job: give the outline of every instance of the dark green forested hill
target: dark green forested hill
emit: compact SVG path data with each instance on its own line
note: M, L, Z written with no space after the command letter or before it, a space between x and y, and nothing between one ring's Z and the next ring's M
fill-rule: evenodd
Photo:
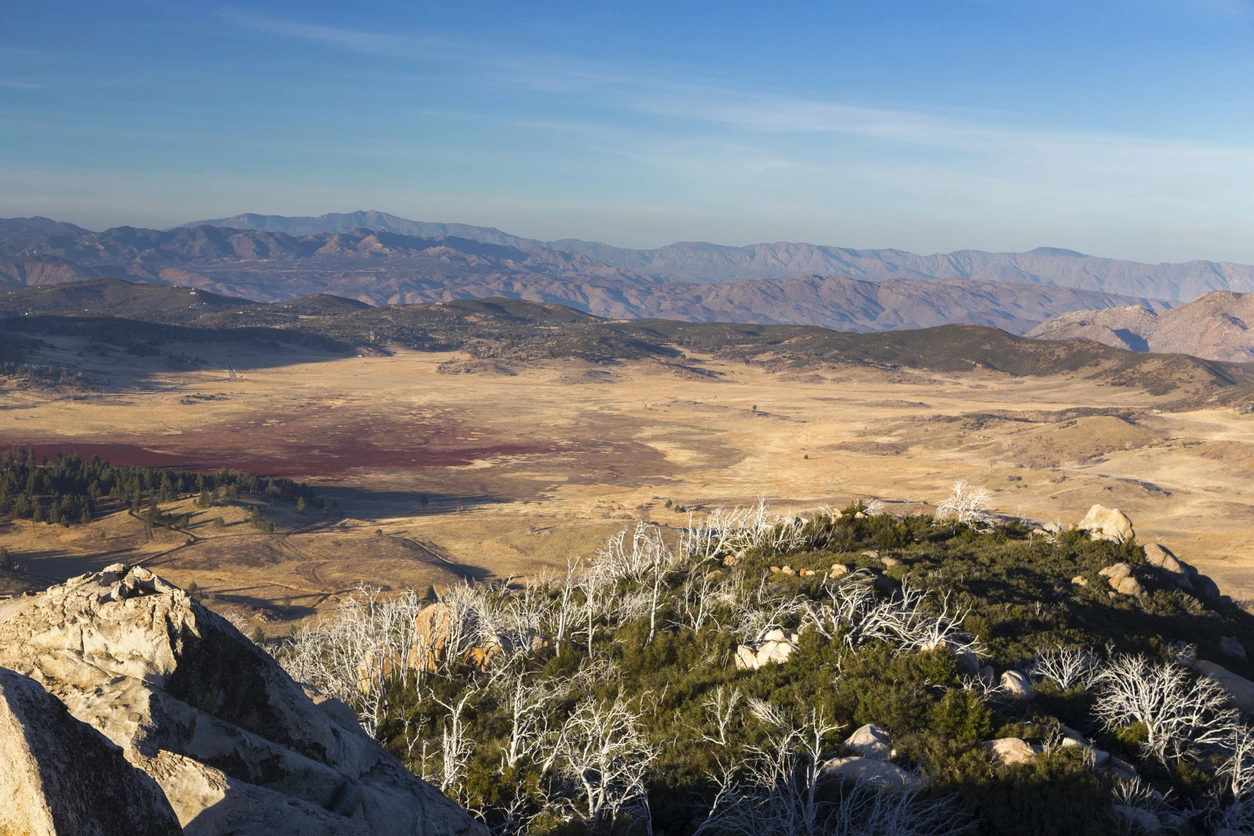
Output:
M366 726L410 766L502 832L541 834L976 834L1246 833L1254 822L1254 738L1230 692L1251 670L1244 648L1254 647L1254 620L1200 576L1156 551L1154 564L1139 545L1092 539L1087 531L1032 532L1020 522L996 523L969 507L946 519L889 516L856 506L806 520L774 517L763 508L715 513L691 523L676 542L647 524L628 531L563 576L390 599L365 590L332 618L287 640L278 653L293 675L353 704Z

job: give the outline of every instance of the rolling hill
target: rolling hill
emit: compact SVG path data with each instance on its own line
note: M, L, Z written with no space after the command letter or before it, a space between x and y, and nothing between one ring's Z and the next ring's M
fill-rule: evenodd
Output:
M473 359L520 367L558 359L606 365L625 360L650 360L699 372L691 355L709 356L785 369L856 365L952 372L983 369L1019 377L1066 374L1196 400L1241 397L1254 387L1254 364L1223 363L1177 354L1143 354L1087 340L1046 341L1015 336L997 328L961 324L869 334L800 325L677 321L657 318L609 320L556 304L503 298L373 307L325 295L265 304L244 301L185 287L134 285L115 279L0 293L0 334L31 338L72 334L106 342L143 343L151 347L200 341L261 340L311 346L342 354L355 350L381 354L399 348L422 351L464 351Z

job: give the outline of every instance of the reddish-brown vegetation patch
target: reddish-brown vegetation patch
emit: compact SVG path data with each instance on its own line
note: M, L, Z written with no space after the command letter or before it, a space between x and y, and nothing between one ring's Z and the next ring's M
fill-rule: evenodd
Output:
M105 440L84 439L14 445L33 449L36 460L53 459L58 455L98 456L116 466L140 466L178 468L192 471L209 472L225 467L231 470L296 478L336 478L356 468L412 470L464 466L485 458L546 453L553 449L543 445L491 444L439 447L403 443L401 439L386 448L347 433L302 443L267 444L265 449L254 449L242 438L209 446L179 442L149 446Z

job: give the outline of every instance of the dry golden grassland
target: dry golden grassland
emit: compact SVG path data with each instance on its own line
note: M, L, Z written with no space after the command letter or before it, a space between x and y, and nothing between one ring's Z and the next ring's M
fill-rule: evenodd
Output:
M269 631L332 604L362 581L397 588L563 568L631 520L645 518L676 527L687 519L665 501L689 508L751 502L761 495L780 510L835 506L860 496L920 507L943 498L956 478L992 490L997 511L1044 521L1076 522L1095 501L1130 514L1143 542L1160 541L1216 579L1234 598L1254 597L1249 547L1254 521L1254 418L1227 409L1163 412L1164 400L1131 388L1102 386L1073 377L1017 378L986 372L948 375L845 367L792 375L699 358L716 378L687 377L646 362L594 369L562 362L517 373L440 374L450 355L403 352L387 357L294 356L251 365L245 356L209 358L244 370L234 381L224 372L97 366L112 373L110 388L83 396L30 389L0 391L0 445L37 444L89 454L99 449L115 463L160 463L212 469L225 465L310 481L336 510L328 516L275 507L276 534L261 533L241 507L198 508L188 499L165 510L193 513L192 539L160 528L151 536L125 511L70 529L22 521L0 528L0 540L22 569L1 575L9 590L41 585L112 562L141 560L182 586L194 583L218 602L269 619Z

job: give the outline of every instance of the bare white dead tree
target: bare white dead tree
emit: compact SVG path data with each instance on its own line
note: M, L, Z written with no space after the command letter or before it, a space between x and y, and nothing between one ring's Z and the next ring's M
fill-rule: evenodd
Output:
M763 497L756 504L748 507L714 508L700 521L691 512L680 551L688 560L701 560L719 558L754 549L768 549L786 552L806 546L806 521L798 517L777 515L771 511Z
M374 736L386 712L388 681L393 678L408 679L422 675L411 659L413 645L415 617L422 605L412 591L393 597L384 597L378 588L362 585L330 615L314 626L307 626L280 647L276 658L292 677L348 704L356 711L366 731Z
M728 732L739 717L737 710L742 699L742 694L739 688L730 688L720 684L704 702L707 724L715 730L714 734L702 733L702 739L723 746L729 746Z
M642 587L650 585L657 574L666 571L676 563L676 555L664 540L660 526L641 521L632 529L623 531L609 539L606 544L596 551L590 561L591 570L609 586L623 580Z
M794 725L780 709L764 700L751 698L749 702L750 713L769 728L766 744L748 746L738 770L724 772L719 800L698 832L820 834L819 775L828 738L842 727L811 710L801 723ZM735 771L741 773L738 781L732 777Z
M522 582L520 589L512 589L508 581L504 587L506 592L498 619L498 638L510 653L528 653L542 641L545 635L545 626L551 623L555 602L550 598L548 582L527 580Z
M594 656L594 644L597 620L603 614L603 604L602 599L607 590L598 573L589 571L585 573L580 580L579 589L582 594L580 602L579 613L585 632L589 657Z
M1212 797L1211 808L1217 812L1218 828L1216 832L1229 831L1236 833L1254 833L1254 730L1243 724L1234 724L1229 730L1220 745L1224 758L1216 772L1215 778L1221 782Z
M1254 730L1243 724L1232 724L1221 743L1226 758L1217 772L1217 776L1224 780L1228 790L1235 799L1244 799L1254 796Z
M1151 785L1139 778L1134 777L1130 779L1119 779L1113 788L1111 809L1112 817L1120 827L1119 833L1139 834L1145 832L1149 823L1153 830L1160 832L1165 830L1160 823L1158 816L1168 808L1162 796L1157 793Z
M649 828L650 820L645 779L657 755L656 747L646 739L640 724L641 716L621 693L608 703L589 698L579 704L563 725L548 766L573 787L571 803L572 812L590 824L592 829L606 828L611 833L620 815L627 813Z
M991 494L984 488L972 488L965 480L958 480L953 485L951 494L937 506L935 518L938 522L945 521L969 525L975 528L986 529L993 525L994 519L991 513Z
M457 789L464 781L465 771L474 747L474 742L466 733L466 721L465 716L467 704L477 693L473 690L467 690L456 703L447 703L437 699L435 701L449 712L444 720L441 732L441 761L439 785L441 790L446 792L451 788Z
M837 800L820 800L819 792L827 740L841 728L812 710L795 726L778 710L762 702L750 700L750 711L772 729L765 745L751 747L735 768L725 768L715 779L720 788L713 806L695 833L713 836L868 836L891 833L906 836L937 836L966 832L969 823L951 799L923 800L914 785L897 790L877 790L862 783L836 787Z
M890 600L877 602L866 610L850 632L850 637L855 646L862 641L878 639L894 644L898 653L933 649L943 646L960 655L970 653L978 656L985 650L978 638L968 635L962 627L969 610L951 610L948 592L938 596L929 604L930 594L914 587L907 581L903 581L901 588Z
M678 600L678 625L689 628L698 633L712 617L715 609L720 603L725 604L734 600L728 593L728 581L725 577L721 578L710 572L699 571L688 575L680 589ZM737 574L736 579L741 579Z
M765 581L752 588L747 600L735 600L731 602L732 630L744 641L752 643L761 641L766 634L776 629L781 629L802 617L807 611L810 601L803 595L787 596L771 592Z
M567 635L578 616L578 605L574 594L578 586L577 579L579 560L567 563L567 570L559 588L559 594L553 620L553 640L555 644L556 654L560 656L567 639Z
M531 748L548 735L552 702L565 691L567 686L563 680L545 681L526 671L511 669L505 673L498 686L510 720L509 732L502 746L502 768L514 768Z
M1187 668L1172 662L1163 663L1151 662L1141 654L1111 657L1097 676L1098 695L1093 711L1109 730L1135 723L1143 723L1146 729L1145 752L1165 764L1170 759L1180 759L1196 747L1222 743L1239 715L1228 703L1228 695L1214 680L1204 676L1195 676Z
M647 614L650 624L648 641L652 641L657 629L657 617L668 575L678 562L676 554L664 540L660 527L641 521L631 531L624 531L611 538L592 558L591 571L601 588L612 588L625 580L633 590L628 594L614 597L616 616L624 621Z
M973 691L986 701L1001 702L1005 696L1005 690L1001 685L999 681L991 677L987 679L979 675L963 674L959 680L963 690Z
M829 581L824 588L829 600L825 606L806 601L804 623L814 627L825 639L834 640L860 621L867 611L875 607L876 599L872 584L874 579L869 571L859 570L834 581Z
M441 620L447 623L437 629L438 637L444 640L443 652L432 660L439 670L448 676L453 665L463 659L475 648L498 647L504 626L499 605L489 588L465 583L448 587L440 597L440 604L445 610L441 614Z
M1097 672L1100 659L1092 650L1073 646L1067 647L1061 645L1051 649L1037 649L1030 670L1031 676L1049 681L1060 690L1065 692L1077 687L1087 691L1092 685Z

